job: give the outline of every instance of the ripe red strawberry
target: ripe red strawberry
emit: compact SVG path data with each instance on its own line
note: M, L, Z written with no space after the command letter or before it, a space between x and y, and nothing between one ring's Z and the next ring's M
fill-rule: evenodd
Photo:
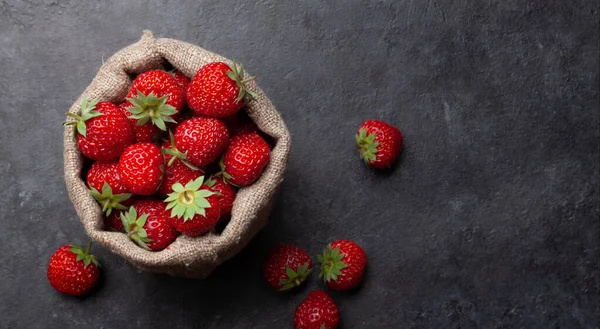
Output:
M391 166L396 161L402 146L403 138L401 132L396 128L383 121L375 120L366 120L360 127L355 137L361 157L367 164L375 168L383 169Z
M360 246L353 242L348 240L339 240L329 244L325 249L322 255L318 255L318 259L321 263L321 268L320 275L331 289L336 290L347 290L357 287L361 282L364 275L367 262L366 254Z
M270 158L270 152L269 147L265 140L256 133L249 133L235 136L230 140L230 145L225 154L223 160L223 175L228 182L238 186L246 186L252 184L262 173Z
M294 245L288 244L281 244L272 251L263 264L262 271L264 279L274 288L280 291L287 291L302 284L308 277L311 273L312 269L312 262L309 255L302 249Z
M50 283L59 292L74 296L80 296L90 291L96 284L99 278L99 264L95 257L89 254L91 246L91 241L86 250L84 251L80 247L72 245L65 245L61 247L51 256L47 272L47 276Z
M323 290L313 290L307 297L296 309L294 319L294 325L295 329L336 329L339 324L339 311L334 301Z
M219 157L227 147L229 140L229 134L225 125L221 120L210 118L192 118L181 123L177 128L174 136L176 148L182 153L186 154L187 160L192 164L201 168L218 159Z
M164 179L157 193L161 195L165 196L173 192L172 187L175 183L187 184L187 183L196 179L204 175L203 171L187 162L185 153L183 154L177 150L174 144L174 140L172 138L172 142L166 142L161 146L164 157L167 164L165 168Z
M123 225L129 237L140 246L146 249L156 251L162 250L168 246L176 239L178 234L174 227L170 225L168 218L169 214L166 209L166 205L162 200L154 199L144 199L135 201L128 212L123 212L120 217Z
M212 229L218 221L220 213L219 204L219 199L216 193L211 190L206 186L202 184L205 177L201 177L184 185L177 183L172 186L174 192L170 194L165 200L168 204L166 209L171 209L170 223L181 233L188 236L197 236L205 233Z
M161 130L166 131L166 122L175 122L176 115L183 107L185 103L185 92L183 88L175 78L170 74L162 70L152 70L143 73L136 77L127 95L127 99L132 106L127 108L132 114L131 118L138 119L138 126L150 122L155 125Z
M162 182L164 166L164 159L159 147L150 143L139 143L129 146L123 153L118 164L118 171L121 181L128 191L136 194L145 195L151 195L155 193Z
M126 109L133 106L128 100L126 102L118 106L121 110L128 118L130 122L134 129L137 143L148 142L153 142L154 137L159 131L158 127L150 122L146 123L142 125L138 125L139 119L132 118L133 114Z
M258 128L256 125L248 115L245 111L239 111L237 114L223 119L230 133L231 137L242 134L254 132L258 132Z
M180 86L185 90L183 91L187 90L187 86L188 86L191 80L180 71L176 70L175 70L168 72L179 82Z
M231 67L223 62L214 62L201 67L193 78L188 87L186 95L189 107L199 116L223 118L235 114L244 105L243 100L248 97L256 97L256 94L250 91L246 88L245 83L255 79L253 78L244 78L244 72L242 66L235 63Z
M90 189L90 193L98 202L102 207L103 212L108 216L110 215L113 209L118 209L123 210L127 209L126 205L131 196L128 192L127 188L121 182L118 172L118 163L115 162L109 163L94 162L87 173L86 181Z
M113 212L109 215L105 217L104 222L104 229L107 231L111 231L122 232L124 231L124 227L120 217L122 212L124 211L118 210Z
M119 109L116 105L108 102L99 102L95 98L88 102L86 98L83 98L81 106L81 115L77 115L72 113L66 115L76 120L63 123L66 125L75 125L78 132L77 137L78 146L81 152L87 157L93 160L105 162L109 162L118 158L125 148L135 142L135 134L132 126L127 118Z
M237 193L235 188L231 185L225 182L223 178L219 176L215 177L211 177L205 184L215 192L216 192L219 198L220 212L220 218L225 219L231 212Z

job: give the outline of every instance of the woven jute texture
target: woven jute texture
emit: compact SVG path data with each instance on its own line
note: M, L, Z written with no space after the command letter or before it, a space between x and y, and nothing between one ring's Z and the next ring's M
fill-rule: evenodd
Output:
M276 143L271 152L270 161L261 177L252 185L240 189L233 206L231 220L221 234L212 233L202 236L193 238L181 236L165 250L156 252L146 250L136 245L122 233L105 231L101 209L90 194L82 177L83 156L78 149L75 137L75 131L71 125L64 128L64 174L69 196L85 230L91 239L140 268L145 270L177 276L195 278L205 278L221 263L238 253L266 223L276 190L283 179L291 145L290 135L280 115L260 88L252 81L246 85L259 96L247 103L246 109L249 115L261 130L272 137ZM70 108L68 112L79 113L81 100L84 96L88 99L94 98L117 103L123 101L131 84L130 75L157 68L166 60L188 77L192 77L200 67L211 62L222 61L231 64L230 60L194 45L176 40L163 38L154 38L150 31L144 31L141 40L121 50L111 57L103 64L92 82Z

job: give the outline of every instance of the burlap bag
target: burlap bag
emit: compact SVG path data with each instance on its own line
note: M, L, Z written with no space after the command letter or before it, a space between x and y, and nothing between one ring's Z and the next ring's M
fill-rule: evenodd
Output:
M291 145L290 135L282 119L268 98L254 82L250 82L247 87L259 95L247 105L247 112L261 130L273 138L275 145L271 152L270 161L260 179L250 186L240 189L233 207L231 221L221 234L212 233L202 236L193 238L181 236L167 249L158 252L148 251L136 245L122 233L104 231L102 210L90 194L82 177L83 156L78 149L75 139L75 131L71 125L64 128L64 174L69 196L88 235L95 241L140 268L150 271L191 278L205 278L221 263L238 253L265 224L271 208L275 192L282 181ZM131 84L130 74L135 74L159 67L165 59L188 77L192 77L201 66L214 61L232 62L225 58L194 45L171 39L155 39L150 31L145 31L140 41L121 50L107 60L102 66L92 82L68 111L76 114L80 109L81 98L85 95L88 99L97 98L101 101L122 102Z

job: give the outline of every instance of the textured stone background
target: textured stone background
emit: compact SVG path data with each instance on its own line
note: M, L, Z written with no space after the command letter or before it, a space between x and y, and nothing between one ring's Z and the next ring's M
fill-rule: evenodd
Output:
M352 238L364 247L371 259L367 279L360 291L332 295L341 309L343 328L598 328L600 235L599 212L599 43L598 2L580 0L430 1L276 1L143 1L9 0L0 2L0 251L0 328L290 328L295 306L319 283L314 274L306 288L287 296L274 293L259 278L260 261L278 240L299 244L314 255L331 239ZM139 38L143 29L152 29L156 36L182 39L243 62L280 110L293 136L293 149L286 178L269 226L243 252L203 282L142 273L100 247L94 251L104 264L104 282L96 292L83 300L64 297L50 288L45 276L47 261L54 249L67 242L82 243L88 241L68 200L62 176L62 123L66 110L92 79L104 58ZM391 172L379 173L365 167L358 158L352 135L362 121L369 118L385 119L401 128L407 143L399 165Z

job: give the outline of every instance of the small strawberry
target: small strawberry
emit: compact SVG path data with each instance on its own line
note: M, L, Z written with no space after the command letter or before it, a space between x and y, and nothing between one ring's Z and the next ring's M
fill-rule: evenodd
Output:
M248 115L245 111L239 111L238 113L232 116L223 119L230 133L231 137L247 133L256 132L258 131L258 127L256 125Z
M171 133L171 142L166 142L161 146L164 157L167 164L165 170L163 182L157 192L159 194L165 196L173 192L172 187L175 183L187 184L187 183L196 179L204 175L203 171L187 162L187 155L179 152L175 146L173 136Z
M309 255L302 249L294 245L288 244L281 244L272 251L263 264L262 270L264 279L274 288L280 291L287 291L302 284L308 277L311 273L312 269L312 262Z
M332 298L322 290L313 290L307 297L296 309L294 319L294 329L336 329L339 324L339 310Z
M184 186L180 183L177 183L172 186L173 191L165 200L168 204L166 209L171 209L170 223L181 233L188 236L197 236L207 232L215 226L219 219L220 212L219 207L219 199L216 193L209 189L206 185L202 185L205 176L202 176L197 179L189 182Z
M184 91L187 90L187 86L188 86L191 80L185 75L180 71L177 70L169 71L169 73L178 81L180 85L184 90Z
M132 106L127 108L132 114L131 118L138 120L137 125L143 125L149 122L155 125L161 130L166 131L166 122L175 122L174 118L183 107L185 103L185 92L176 79L170 74L162 70L152 70L143 73L136 77L127 95L127 100Z
M223 175L228 182L238 186L246 186L252 184L262 173L270 158L270 150L268 145L264 139L255 133L234 136L231 140L229 147L224 155L222 163Z
M88 101L84 97L81 106L81 115L70 113L66 115L76 120L63 123L63 125L74 125L78 131L77 138L78 146L83 155L93 160L105 162L109 162L118 158L125 148L135 142L135 135L134 130L126 116L122 113L116 105L108 102L99 102L95 99Z
M118 164L118 173L124 186L132 193L143 195L151 195L155 193L159 187L163 179L164 161L160 148L153 144L149 143L139 143L129 146L123 153Z
M113 212L109 215L105 217L104 222L104 229L107 231L111 231L122 232L124 231L124 227L120 217L123 212L123 211L119 210Z
M169 215L165 208L166 204L160 200L155 199L136 200L127 212L122 212L120 217L123 225L129 237L140 246L146 249L156 251L162 250L171 244L177 237L177 231L170 224L168 219Z
M187 160L192 164L201 168L218 159L219 157L227 147L229 140L229 134L225 125L221 120L210 118L192 118L181 123L177 128L174 136L176 148L181 152L186 154Z
M220 218L223 219L230 215L237 193L235 188L231 185L226 183L222 177L217 176L215 177L211 177L205 184L215 192L216 192L219 198L220 212Z
M348 240L339 240L329 244L325 249L322 255L318 255L318 259L321 263L321 268L320 275L331 289L336 290L347 290L357 287L361 282L364 275L367 262L366 254L360 246L353 242Z
M108 216L110 215L113 209L118 209L123 210L127 209L126 202L132 196L128 192L127 188L121 182L118 172L118 163L108 163L94 162L87 173L86 181L90 189L90 193L98 202L102 207L103 212Z
M136 137L136 143L149 142L153 142L154 137L159 131L158 127L150 122L146 123L142 125L138 125L139 120L132 117L134 115L127 109L133 105L128 101L118 106L121 110L128 118L130 122L134 129Z
M222 62L215 62L206 65L200 68L188 86L187 93L188 106L199 116L223 118L234 114L239 111L244 104L244 99L248 97L256 97L256 94L248 90L244 84L255 79L252 77L248 78L244 78L244 72L242 66L234 62L232 67Z
M396 161L402 146L403 138L401 132L396 128L383 121L375 120L366 120L360 127L355 137L360 153L361 158L370 166L381 169L389 167Z
M99 264L95 257L89 254L91 246L91 241L86 250L74 245L65 245L61 247L51 256L47 272L47 276L50 283L59 292L74 296L80 296L90 291L96 284L99 278Z

